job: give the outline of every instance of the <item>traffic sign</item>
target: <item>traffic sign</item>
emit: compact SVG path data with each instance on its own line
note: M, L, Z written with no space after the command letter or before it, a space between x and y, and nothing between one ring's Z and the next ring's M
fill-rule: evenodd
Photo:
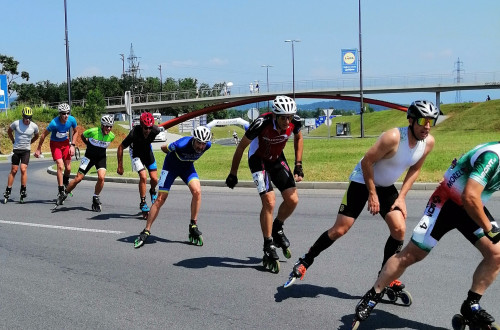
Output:
M0 75L0 110L4 110L8 109L9 105L9 96L8 92L7 75Z

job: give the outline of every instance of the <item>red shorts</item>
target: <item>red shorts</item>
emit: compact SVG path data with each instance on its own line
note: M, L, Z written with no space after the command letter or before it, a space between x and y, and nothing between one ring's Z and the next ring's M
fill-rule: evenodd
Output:
M70 145L69 140L61 141L54 141L50 140L50 146L53 159L55 161L59 159L66 160L71 160L70 147Z

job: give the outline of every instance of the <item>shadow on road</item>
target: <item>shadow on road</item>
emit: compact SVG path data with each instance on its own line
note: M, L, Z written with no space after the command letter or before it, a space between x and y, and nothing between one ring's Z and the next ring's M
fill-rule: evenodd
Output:
M177 243L186 244L186 242L182 241L178 241L170 240L162 238L152 235L150 235L147 239L146 243L143 245L145 246L158 243ZM117 241L126 243L130 243L133 244L135 240L139 235L139 234L131 236L130 236L118 239Z
M250 257L246 260L239 259L226 257L202 257L198 258L187 259L174 264L176 266L195 269L205 268L209 266L216 267L239 268L253 268L259 270L265 270L261 262L261 258Z
M285 289L283 286L278 287L275 296L275 302L281 302L287 299L294 298L314 298L320 295L325 295L342 299L359 300L363 297L359 296L355 296L342 292L335 288L331 287L324 287L308 284L296 284Z
M398 316L385 311L379 310L374 310L368 319L360 324L359 329L400 329L437 330L445 330L449 328L438 327L432 326L425 323L415 321L401 318ZM350 314L342 317L341 320L344 324L337 329L344 329L342 330L352 329L352 326L354 318L354 314ZM450 325L451 323L451 317L450 319ZM354 304L353 307L354 310Z

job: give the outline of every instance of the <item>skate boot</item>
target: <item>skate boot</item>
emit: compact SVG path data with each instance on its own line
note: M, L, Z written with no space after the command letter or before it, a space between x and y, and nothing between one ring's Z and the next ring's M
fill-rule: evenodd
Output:
M453 316L452 321L452 326L454 330L460 329L461 330L465 329L466 326L469 326L469 329L491 329L500 330L500 326L495 323L495 319L487 312L480 306L478 301L469 301L465 300L463 303L460 310L461 314L457 314Z
M279 273L280 267L279 258L276 251L276 247L272 240L264 243L264 247L263 249L264 253L263 260L263 266L267 269L273 273Z
M291 257L291 252L289 248L290 244L289 240L287 238L284 233L282 226L282 224L279 220L275 219L273 223L273 229L272 234L274 243L277 248L281 248L285 257L288 259L292 258Z
M92 210L96 212L101 212L102 208L101 205L102 203L100 201L99 196L93 196L92 203Z
M284 288L286 288L290 286L298 279L303 280L304 277L308 267L310 266L305 262L303 258L299 258L299 259L294 265L292 272L290 273L288 281L284 284Z
M64 190L63 190L59 192L58 197L56 201L56 206L63 205L65 200L67 199L68 195L66 191Z
M353 322L352 329L358 329L360 323L368 318L372 311L382 298L383 293L377 294L373 288L368 291L358 303L356 307L355 314L355 318Z
M7 203L9 198L10 198L11 190L12 188L7 187L5 192L4 193L4 199L3 203L5 204Z
M408 306L412 305L412 297L408 291L404 290L405 286L402 282L397 279L390 283L390 285L385 288L384 292L391 303L396 303L397 299L400 298L403 305Z
M143 245L144 245L147 239L150 235L151 234L149 230L144 229L136 239L134 242L134 248L139 248Z
M189 242L195 245L199 246L203 246L203 242L202 233L198 228L197 225L192 222L189 225Z
M149 213L150 209L145 200L142 200L140 203L140 207L142 214L142 218L145 220L147 220Z
M27 197L26 187L25 186L23 190L23 186L20 191L20 203L24 203L25 202L25 198Z
M151 204L155 204L154 203L156 200L158 195L157 194L156 190L150 189L149 192L150 192L151 200Z

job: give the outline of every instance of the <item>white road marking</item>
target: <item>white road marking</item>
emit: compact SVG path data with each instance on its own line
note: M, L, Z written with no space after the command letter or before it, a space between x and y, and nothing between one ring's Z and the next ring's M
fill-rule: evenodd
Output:
M120 231L105 230L86 228L74 227L60 226L50 225L31 223L20 222L12 221L0 220L0 224L6 224L19 225L35 227L47 228L54 229L59 229L76 231L89 232L100 233L117 234L121 234L125 232Z

